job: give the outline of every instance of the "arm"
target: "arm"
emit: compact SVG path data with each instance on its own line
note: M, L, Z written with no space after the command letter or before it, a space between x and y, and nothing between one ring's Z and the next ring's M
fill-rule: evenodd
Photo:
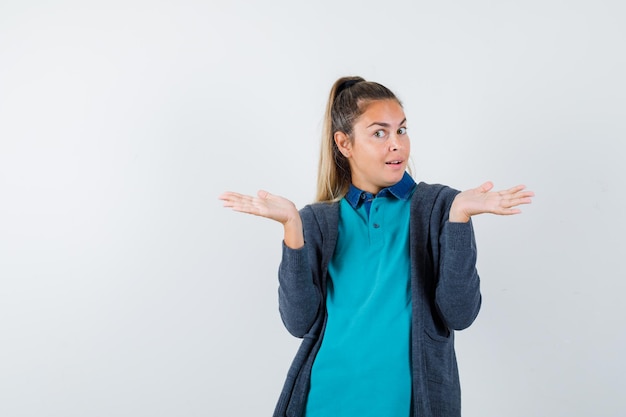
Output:
M299 249L292 249L283 244L283 255L279 269L279 309L284 325L291 334L297 337L302 337L309 333L318 315L321 304L321 292L320 283L322 251L320 226L315 219L312 209L307 206L300 211L304 227L305 245Z
M476 188L456 194L453 199L448 212L444 213L442 228L440 235L440 275L436 293L436 301L440 314L450 329L460 330L466 328L473 322L477 315L481 304L480 284L478 273L476 269L477 251L473 229L470 218L475 215L486 213L501 215L512 215L521 213L517 206L531 203L534 192L525 190L525 186L519 185L503 191L491 192L493 186L492 182L487 182Z
M440 314L449 329L461 330L470 326L477 316L481 305L480 280L476 267L477 253L474 235L471 221L463 223L455 223L445 220L440 237L440 253L439 278L436 293L436 303Z

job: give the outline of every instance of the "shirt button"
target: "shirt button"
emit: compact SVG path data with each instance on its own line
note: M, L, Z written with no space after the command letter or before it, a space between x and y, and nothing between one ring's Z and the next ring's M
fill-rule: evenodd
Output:
M374 222L373 227L377 229L378 227L379 229L380 225L376 223L375 224Z

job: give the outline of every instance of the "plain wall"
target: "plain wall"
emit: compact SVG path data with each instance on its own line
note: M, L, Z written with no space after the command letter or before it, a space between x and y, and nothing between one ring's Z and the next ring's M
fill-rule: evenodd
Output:
M408 120L415 179L467 190L491 179L499 189L523 183L536 192L535 202L518 217L475 217L484 303L475 325L456 335L465 417L623 417L625 332L626 248L624 142L626 135L626 7L622 1L316 1L69 1L46 2L5 0L0 5L0 416L39 416L270 416L299 341L284 330L277 311L277 271L283 234L278 223L225 210L216 196L227 189L252 194L261 188L291 198L300 208L314 199L321 122L328 91L337 77L356 74L389 86L403 101Z

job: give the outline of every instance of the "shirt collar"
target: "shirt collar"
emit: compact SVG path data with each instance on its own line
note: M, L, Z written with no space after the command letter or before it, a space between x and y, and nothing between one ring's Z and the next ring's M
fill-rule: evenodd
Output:
M409 174L405 172L401 180L397 183L389 187L380 190L376 197L382 197L390 194L399 199L405 200L409 199L415 186L415 182ZM374 196L370 193L363 191L351 184L349 189L345 197L346 199L354 209L357 209L360 204L367 198L374 198Z

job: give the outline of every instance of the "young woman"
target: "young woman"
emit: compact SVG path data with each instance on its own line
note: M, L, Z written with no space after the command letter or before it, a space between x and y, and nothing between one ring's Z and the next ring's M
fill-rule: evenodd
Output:
M274 416L339 417L460 416L461 405L459 379L454 349L454 331L468 327L478 315L481 298L471 217L483 213L510 215L519 213L518 205L530 203L534 194L522 185L494 193L490 181L463 193L439 184L416 183L406 171L410 153L406 119L401 103L388 88L360 77L342 77L333 84L327 106L319 167L317 201L299 210L288 200L261 190L256 197L229 192L220 195L225 207L279 221L284 227L283 257L279 268L279 311L288 331L303 341L290 369Z

